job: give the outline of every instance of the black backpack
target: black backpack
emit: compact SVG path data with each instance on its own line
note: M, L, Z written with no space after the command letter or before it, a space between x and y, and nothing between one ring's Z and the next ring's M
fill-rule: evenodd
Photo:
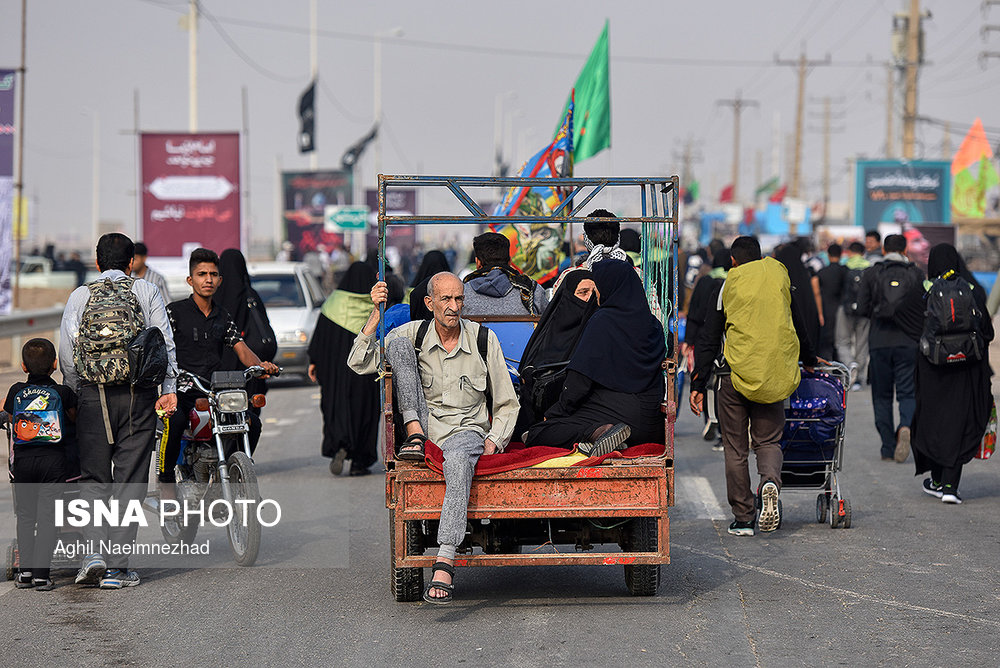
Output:
M983 359L985 352L985 343L980 328L983 315L976 302L971 284L950 272L943 277L934 280L926 296L924 329L920 341L921 351L931 363L943 365Z
M876 288L873 312L874 316L883 319L893 319L901 311L907 300L919 285L920 279L911 264L893 261L885 261L876 266Z
M861 278L865 269L848 269L845 273L843 280L841 303L844 307L845 312L850 315L856 315L857 309L857 302Z

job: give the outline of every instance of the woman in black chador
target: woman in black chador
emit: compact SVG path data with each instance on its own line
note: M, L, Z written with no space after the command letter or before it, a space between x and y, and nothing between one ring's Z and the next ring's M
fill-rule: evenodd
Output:
M310 360L309 377L320 384L323 421L322 455L331 458L330 471L336 476L342 472L345 459L351 460L350 475L367 475L369 467L377 461L376 443L380 412L379 387L374 375L360 376L347 366L347 356L357 334L365 323L371 311L370 292L376 281L376 273L367 262L355 262L346 271L339 284L323 304L308 351Z
M528 430L525 441L528 446L544 445L570 448L577 443L581 453L602 456L626 444L665 443L664 421L660 410L665 388L662 367L666 351L664 331L660 323L651 313L641 281L631 265L619 260L605 260L593 265L599 307L587 323L572 356L559 401L546 412L544 422L537 423Z
M948 364L935 364L918 351L915 377L916 405L912 426L912 448L917 476L930 470L931 476L923 481L923 491L948 503L962 503L958 490L963 465L971 461L983 438L993 404L988 348L994 336L994 330L986 306L986 293L970 272L954 247L949 244L939 244L931 249L928 261L928 275L931 280L952 275L971 286L974 302L981 315L978 328L986 352L981 359Z
M516 434L520 433L543 418L546 411L557 401L567 374L567 367L573 352L586 324L597 308L593 272L581 269L569 270L554 294L526 345L518 369L520 380L519 393L520 409Z

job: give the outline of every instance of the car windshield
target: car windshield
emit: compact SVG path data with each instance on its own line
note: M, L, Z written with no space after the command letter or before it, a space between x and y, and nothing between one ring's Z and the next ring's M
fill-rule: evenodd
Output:
M264 274L251 276L251 284L260 296L266 308L283 307L306 307L306 302L301 287L294 274Z

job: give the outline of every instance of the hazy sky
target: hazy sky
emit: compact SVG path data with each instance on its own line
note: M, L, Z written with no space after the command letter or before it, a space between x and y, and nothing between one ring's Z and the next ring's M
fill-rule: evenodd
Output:
M885 144L885 70L893 12L903 10L903 0L615 1L424 1L338 2L319 0L319 167L338 167L343 150L370 129L373 118L373 34L402 28L402 37L385 37L383 52L383 172L488 175L492 168L496 96L513 115L508 147L517 166L552 136L564 101L606 18L610 20L612 149L577 165L577 175L656 175L681 171L678 156L685 140L694 139L701 159L693 168L707 198L729 181L732 157L732 111L715 103L738 92L760 104L743 113L741 192L755 188L757 150L763 151L764 178L770 171L774 115L779 113L782 138L794 130L796 70L773 64L773 58L796 59L804 43L811 60L831 56L832 66L815 68L807 80L807 129L821 127L821 96L834 97L837 133L832 145L833 199L847 199L846 160L857 154L881 158ZM92 232L93 126L99 124L99 217L122 222L129 233L135 224L135 143L133 135L133 90L139 92L141 129L151 131L186 131L188 120L188 33L179 26L186 0L32 0L28 8L25 184L37 233L67 244L89 245ZM251 219L255 237L271 237L275 228L278 162L285 169L307 169L308 157L296 153L297 99L309 80L308 0L204 0L199 37L199 123L201 131L241 129L241 86L248 86ZM924 0L934 17L925 23L927 64L921 71L919 114L955 122L952 151L977 114L989 128L1000 126L1000 59L979 68L980 51L1000 51L1000 31L979 38L984 24L1000 24L1000 6L983 16L980 0ZM0 68L18 66L20 0L0 0ZM810 198L821 197L822 144L819 132L805 133L804 182ZM943 130L925 123L918 126L918 156L940 159ZM447 195L420 195L424 212L451 205ZM360 164L370 184L373 164L370 150Z

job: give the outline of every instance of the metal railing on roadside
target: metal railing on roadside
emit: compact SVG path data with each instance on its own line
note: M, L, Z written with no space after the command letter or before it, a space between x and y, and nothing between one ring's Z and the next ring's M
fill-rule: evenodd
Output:
M4 338L49 331L59 331L63 311L62 307L49 308L16 312L8 315L0 316L0 338Z

